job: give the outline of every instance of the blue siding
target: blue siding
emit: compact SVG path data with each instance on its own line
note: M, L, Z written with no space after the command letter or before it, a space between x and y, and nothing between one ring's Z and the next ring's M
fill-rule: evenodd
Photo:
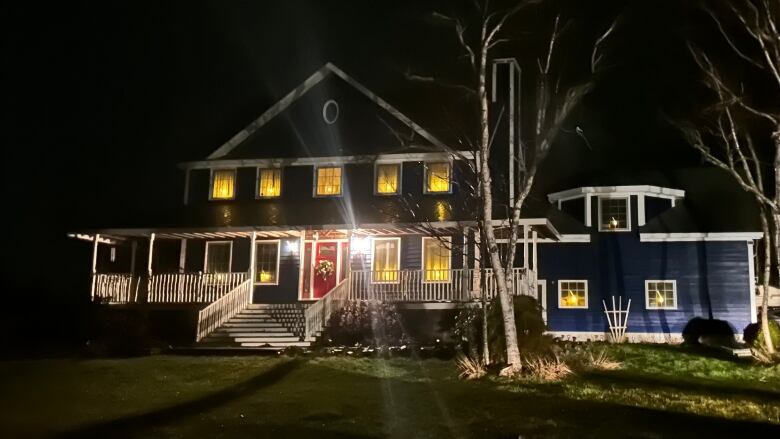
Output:
M280 255L279 278L278 285L255 285L254 290L253 303L291 303L298 300L300 271L299 239L295 238L293 239L282 239L280 246Z
M593 233L591 243L539 244L539 278L547 280L548 325L552 331L607 331L607 324L601 301L615 295L632 300L628 326L629 332L680 333L688 322L695 317L714 318L728 321L739 334L750 321L749 278L749 261L747 242L640 242L636 233ZM677 280L677 310L646 310L645 305L645 279ZM558 279L588 279L588 309L559 309L558 304Z

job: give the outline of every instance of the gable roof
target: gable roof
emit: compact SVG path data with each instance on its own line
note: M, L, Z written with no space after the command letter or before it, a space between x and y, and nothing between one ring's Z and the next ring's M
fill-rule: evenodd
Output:
M439 150L450 150L447 146L426 130L414 122L408 117L333 64L328 62L310 76L243 129L213 152L207 157L209 160L224 159L237 148L246 142L262 128L266 126L273 120L312 90L316 86L328 78L333 77L339 78L360 94L390 114L395 120L411 130Z

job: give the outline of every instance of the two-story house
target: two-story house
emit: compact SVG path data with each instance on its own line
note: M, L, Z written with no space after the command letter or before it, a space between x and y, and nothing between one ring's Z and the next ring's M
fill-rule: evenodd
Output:
M450 147L331 63L322 67L202 161L182 163L184 190L175 223L144 228L91 230L72 234L93 244L91 297L108 306L146 306L179 304L198 312L195 340L252 347L307 345L326 327L329 315L347 300L386 300L414 308L451 308L478 302L483 287L488 297L496 294L491 271L479 263L472 152ZM738 332L755 319L752 246L761 235L753 232L669 230L670 219L684 213L684 191L654 186L579 187L550 195L547 212L521 221L523 234L518 250L514 294L532 295L542 303L550 332L583 338L600 338L608 332L602 301L612 296L633 300L628 322L628 337L663 339L678 338L688 320L698 316L728 320ZM513 198L513 156L519 144L519 118L508 111L494 155L498 197ZM516 63L496 61L492 97L495 104L516 107L519 102L519 74Z

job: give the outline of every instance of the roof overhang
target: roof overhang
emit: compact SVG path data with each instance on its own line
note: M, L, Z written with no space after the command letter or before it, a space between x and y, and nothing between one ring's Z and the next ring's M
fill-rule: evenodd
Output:
M651 196L660 198L679 199L684 198L685 194L684 190L648 185L632 185L630 186L609 186L581 187L548 194L548 199L551 203L554 202L571 200L593 194L597 195L604 194L639 195Z
M529 231L533 231L537 232L540 239L547 239L557 241L561 240L562 236L550 221L546 218L520 218L516 224L520 227L528 227ZM498 229L508 229L511 225L511 221L508 219L493 219L493 225Z
M640 233L640 242L656 242L679 241L751 241L764 238L762 232L730 232L726 233Z

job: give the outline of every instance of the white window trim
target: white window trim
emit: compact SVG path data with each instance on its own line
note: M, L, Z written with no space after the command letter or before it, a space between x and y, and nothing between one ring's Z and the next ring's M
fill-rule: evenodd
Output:
M212 168L210 171L210 175L208 193L208 197L209 201L227 201L236 199L237 191L237 187L238 173L237 168ZM218 171L233 171L233 196L230 198L214 198L213 195L214 174Z
M401 237L383 237L381 238L372 238L371 243L371 284L400 284L401 254ZM375 281L374 277L376 262L376 241L390 241L393 240L397 241L397 265L399 273L396 280L392 281Z
M598 226L600 232L622 232L631 231L631 195L598 195ZM602 199L622 199L626 200L626 228L607 229L603 228L602 219Z
M666 279L650 279L645 281L645 309L650 311L659 310L675 310L679 307L677 306L678 300L678 293L676 280ZM673 286L673 306L653 307L650 306L649 295L649 282L662 283L666 283L671 282Z
M452 253L451 236L443 236L438 238L436 237L423 237L422 240L421 261L422 279L422 284L436 284L451 283L452 279L451 277L452 269ZM425 255L425 246L426 240L446 240L449 244L449 248L447 249L449 253L449 266L448 271L450 271L450 277L446 280L440 280L428 281L426 280Z
M284 170L280 167L257 167L256 170L255 193L255 199L273 199L280 198L284 189L282 182ZM273 196L266 196L260 194L260 186L261 172L264 170L275 170L278 169L280 173L280 178L279 182L280 184L279 195Z
M430 161L424 162L424 169L423 192L425 194L436 195L447 194L451 194L453 185L453 164L451 160L447 161ZM430 164L447 164L449 169L448 174L448 191L440 191L432 192L428 190L428 170Z
M401 194L402 188L403 162L385 162L377 161L374 165L374 195L379 196L397 196ZM380 165L392 165L397 167L398 171L398 176L396 192L390 193L380 193L378 190L378 177L377 170Z
M342 165L323 165L319 166L314 166L313 169L314 173L313 178L313 182L314 182L312 190L313 196L315 198L331 198L342 197L344 193L344 187L345 167ZM322 168L341 168L339 187L340 191L338 194L323 195L319 195L317 192L318 182L318 170Z
M232 272L232 259L233 241L225 240L219 241L207 241L206 243L204 261L204 273L209 273L208 268L208 257L209 249L210 245L215 244L225 244L225 243L229 244L229 254L228 273Z
M589 304L589 287L587 279L558 279L558 309L587 309ZM561 287L563 283L573 283L571 282L584 283L585 301L585 306L579 306L564 305L561 300L562 294Z
M254 285L279 285L280 264L281 244L281 240L255 240L255 265L254 269L256 272L257 258L257 245L263 245L276 244L277 248L276 272L274 277L275 281L273 282L260 282L253 280Z

